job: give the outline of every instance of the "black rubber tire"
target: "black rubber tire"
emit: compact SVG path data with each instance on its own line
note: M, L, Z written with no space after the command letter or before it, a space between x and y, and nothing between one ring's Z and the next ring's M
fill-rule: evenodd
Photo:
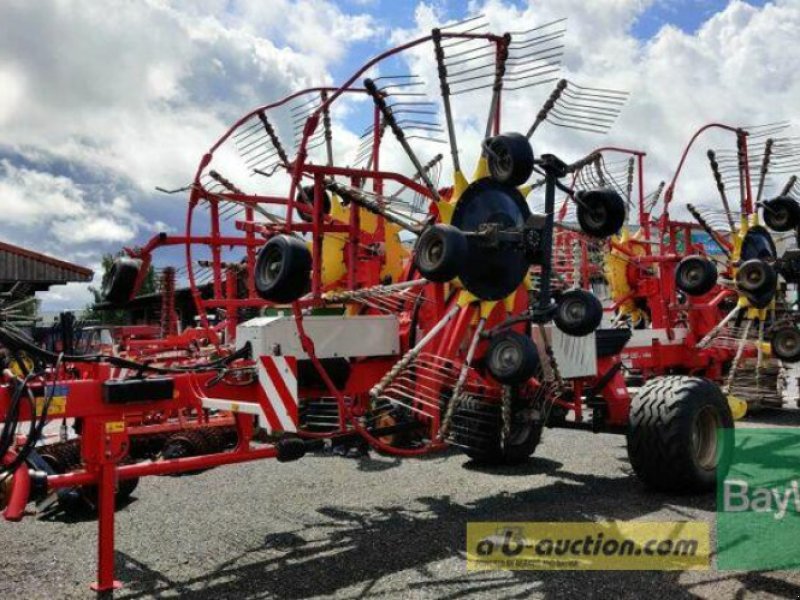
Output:
M212 451L211 442L201 429L186 429L172 434L166 441L158 458L164 460L168 460L196 456L210 453ZM197 469L199 470L187 471L174 474L174 476L193 475L201 473L208 469Z
M795 326L786 324L778 327L773 330L770 343L773 356L786 363L795 363L800 361L800 331Z
M598 298L589 292L579 289L574 289L560 295L556 302L556 310L554 316L554 322L561 331L572 336L580 337L590 334L598 328L602 320L603 312L602 304Z
M787 232L797 228L800 224L800 206L793 198L785 196L781 196L764 202L762 213L764 223L772 230L778 232Z
M738 289L749 296L761 296L765 294L774 294L777 283L777 274L771 265L759 259L751 259L743 263L739 268L736 275L736 284Z
M487 157L488 166L491 177L497 182L515 187L522 185L530 178L534 167L534 154L530 142L524 135L514 132L499 135L489 139L486 144L488 148Z
M104 300L108 303L115 306L124 306L132 297L135 291L136 283L142 263L140 260L127 257L119 257L114 260L110 269L103 281L101 293Z
M502 418L500 403L483 403L470 397L461 400L453 415L451 439L461 447L465 454L479 464L492 465L513 465L523 463L533 454L541 439L542 427L541 423L523 421L521 411L512 409L512 425L508 443L503 447L501 443Z
M458 276L467 252L467 241L465 236L458 228L444 224L436 224L425 229L416 242L414 250L414 263L420 275L432 282L447 282Z
M312 261L311 253L306 245L300 238L291 235L282 234L274 236L262 247L257 256L254 275L255 286L258 293L264 299L277 303L290 303L304 295L309 290Z
M40 456L51 468L56 473L62 474L79 469L82 463L79 443L75 440L62 442L43 447ZM75 515L83 514L87 511L93 511L97 504L97 485L86 485L75 488L78 493L60 494L58 498L59 506L66 514ZM138 486L140 478L136 477L118 481L115 497L115 503L119 504L128 500ZM120 464L132 464L133 460L129 458L125 460Z
M503 384L514 385L524 383L534 376L540 367L540 358L536 347L531 337L512 330L506 330L495 335L491 338L485 361L487 369L494 379Z
M582 231L588 235L597 238L605 238L615 234L621 229L625 222L626 216L626 205L622 197L613 189L605 188L578 192L576 196L577 202L577 218Z
M701 296L711 291L717 283L718 273L717 269L713 262L703 256L697 255L684 257L679 263L675 273L675 282L678 289L690 296Z
M669 493L697 493L714 491L717 478L723 478L729 467L733 447L734 423L729 405L719 386L707 379L685 376L665 376L648 380L634 398L630 410L626 449L635 474L650 488Z
M298 204L309 205L313 206L314 192L314 186L312 185L301 187L302 193L299 189L294 200ZM331 211L331 200L330 196L326 190L323 190L323 215L329 215ZM313 218L311 214L298 210L297 213L300 219L308 223L312 222ZM310 202L306 202L304 196L308 198Z

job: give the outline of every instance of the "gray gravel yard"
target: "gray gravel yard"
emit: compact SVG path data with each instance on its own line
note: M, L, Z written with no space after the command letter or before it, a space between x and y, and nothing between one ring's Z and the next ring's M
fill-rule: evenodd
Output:
M646 491L630 473L622 437L549 429L534 459L522 466L493 472L475 466L463 455L455 453L423 459L399 460L379 455L358 459L313 455L288 465L270 461L221 468L192 477L143 479L131 502L117 513L117 574L127 585L114 597L283 598L338 597L455 598L474 597L501 598L638 598L656 594L661 598L800 597L800 572L739 573L725 572L467 572L464 558L467 521L588 521L614 519L714 521L714 499L658 495ZM94 577L96 525L92 521L38 520L30 518L19 524L0 523L0 599L94 598L87 585ZM757 414L746 426L800 425L799 412Z

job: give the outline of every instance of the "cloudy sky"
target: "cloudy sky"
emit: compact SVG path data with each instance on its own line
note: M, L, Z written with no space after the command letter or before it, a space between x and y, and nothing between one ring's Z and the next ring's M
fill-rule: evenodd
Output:
M630 103L605 142L634 145L648 151L653 182L668 175L691 131L712 119L743 125L795 118L800 96L800 1L654 0L459 0L360 0L3 0L0 4L0 146L0 238L98 269L101 254L144 241L156 232L181 230L186 198L156 193L155 186L178 187L189 183L201 155L234 119L253 107L314 84L339 82L388 44L428 30L430 26L483 12L497 31L568 17L564 69L582 83L610 85L632 91ZM82 307L89 299L84 287L70 284L42 295L47 310ZM580 156L598 143L550 136L560 151Z

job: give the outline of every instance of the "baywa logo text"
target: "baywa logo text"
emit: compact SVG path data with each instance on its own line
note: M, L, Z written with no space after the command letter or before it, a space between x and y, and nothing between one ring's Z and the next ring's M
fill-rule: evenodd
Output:
M779 520L784 518L789 512L800 513L800 485L797 480L793 480L782 486L766 487L755 486L743 480L735 479L729 479L724 482L722 493L722 510L727 513L746 512L771 513L774 519Z

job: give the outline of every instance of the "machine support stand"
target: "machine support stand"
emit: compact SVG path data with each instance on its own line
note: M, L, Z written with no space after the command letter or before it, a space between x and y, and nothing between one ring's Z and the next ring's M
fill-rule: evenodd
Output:
M97 581L91 585L91 589L99 593L111 591L122 587L121 582L114 579L114 565L115 487L115 467L113 462L102 462L98 474L98 564Z

